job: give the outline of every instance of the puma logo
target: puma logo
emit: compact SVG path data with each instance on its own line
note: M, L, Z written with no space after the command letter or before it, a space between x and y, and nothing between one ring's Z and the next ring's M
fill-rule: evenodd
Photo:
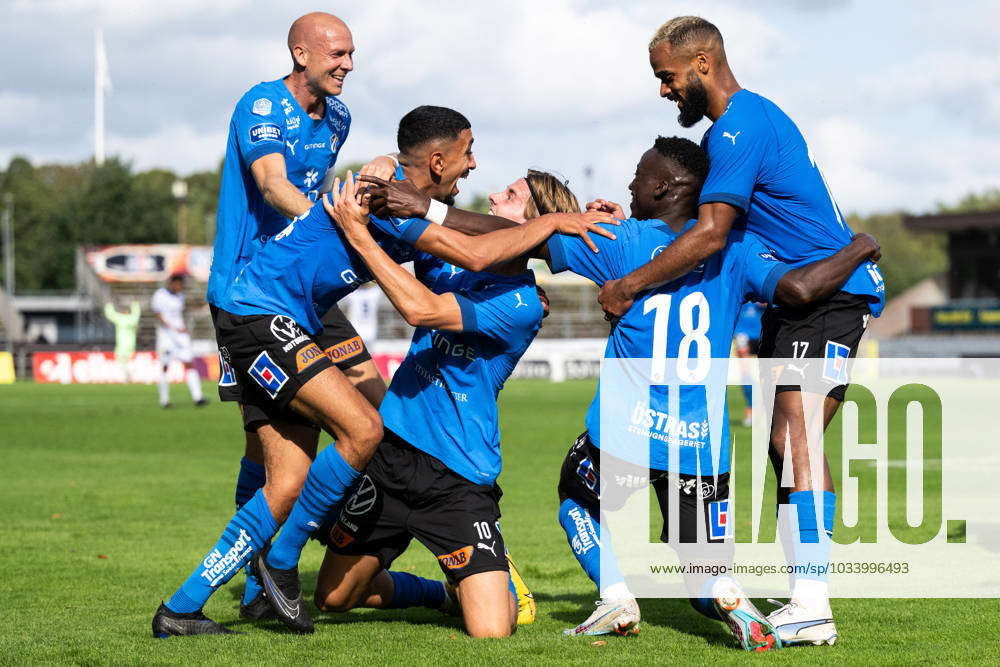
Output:
M732 142L732 143L735 147L736 139L741 132L742 131L737 131L735 135L728 132L723 132L723 137L725 138L729 138Z
M286 144L290 150L292 155L294 156L295 154L295 146L299 141L301 139L297 139L293 142L285 141Z
M528 304L524 303L522 299L522 296L520 292L515 292L515 295L517 300L517 304L515 305L515 309L523 306L527 308Z
M494 550L495 546L495 541L488 546L483 542L478 542L476 546L478 548L490 551L493 556L496 557L496 554Z

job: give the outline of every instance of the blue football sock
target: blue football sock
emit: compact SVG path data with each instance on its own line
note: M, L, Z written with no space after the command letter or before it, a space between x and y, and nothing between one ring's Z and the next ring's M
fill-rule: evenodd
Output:
M327 517L340 503L360 473L344 460L333 444L322 450L310 467L305 484L279 536L274 541L266 557L267 563L277 569L289 569L297 566L301 552L310 535L321 526Z
M252 498L256 491L264 486L265 480L265 469L263 465L249 460L245 457L242 457L240 465L240 469L236 484L235 499L237 510Z
M740 385L745 400L746 406L752 408L752 386L748 384Z
M836 494L829 491L821 491L823 503L823 534L819 532L814 491L809 490L789 493L789 504L796 507L798 522L798 541L793 543L794 564L800 568L796 576L827 581L836 504Z
M165 605L174 612L188 613L200 610L213 592L225 583L245 564L250 560L254 552L262 547L276 533L278 526L271 513L261 489L235 515L226 527L220 539L180 588Z
M600 540L600 525L585 508L572 499L566 499L559 507L559 521L567 535L569 545L574 555L587 575L595 584L601 592L613 584L624 583L624 579L619 570L613 552L609 548L604 555L605 563L605 578L601 578L601 568L602 552Z
M244 456L241 460L238 478L236 484L235 499L237 510L247 503L258 490L264 486L266 478L264 465L249 460ZM247 605L257 597L262 589L257 579L252 572L249 562L245 568L246 580L242 601L242 605Z
M396 571L388 572L394 583L394 596L386 608L393 609L398 609L422 606L434 609L441 607L446 595L444 582L426 579L408 573Z

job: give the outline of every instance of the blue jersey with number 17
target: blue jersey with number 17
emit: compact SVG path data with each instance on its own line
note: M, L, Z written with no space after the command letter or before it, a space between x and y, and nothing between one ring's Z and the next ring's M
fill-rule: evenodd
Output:
M322 119L312 119L297 102L282 79L254 85L238 102L231 119L219 199L213 260L206 298L209 303L220 307L225 291L241 268L251 259L267 240L288 226L289 220L265 202L249 168L255 161L271 153L278 153L284 156L287 180L309 199L316 201L328 171L334 166L340 149L348 135L351 117L347 107L335 97L326 97L326 113Z
M699 203L723 202L732 205L742 213L735 226L743 227L756 234L783 260L798 266L831 256L849 243L854 234L845 221L798 127L780 108L768 99L744 89L732 95L725 111L705 133L701 144L709 156L710 169L702 188ZM867 297L872 315L879 316L884 306L885 285L877 264L865 262L858 266L842 287L843 291Z
M651 359L653 367L649 375L655 377L657 364L677 364L677 375L694 384L679 386L678 412L671 411L668 386L656 384L617 399L629 409L618 411L608 429L648 438L650 468L669 471L670 447L678 447L679 473L710 475L729 471L729 436L725 405L726 376L711 359L728 357L738 313L746 299L771 302L777 284L791 266L777 260L772 253L756 236L743 230L732 231L725 249L685 276L640 294L610 333L604 356L608 359ZM650 261L680 235L662 221L629 219L613 229L618 240L592 236L600 252L595 254L579 238L555 234L547 242L553 272L569 270L602 285L609 280L618 279ZM586 424L592 442L602 450L635 463L643 461L634 451L622 451L615 437L602 441L600 387L587 413ZM689 220L680 233L692 227L696 221Z

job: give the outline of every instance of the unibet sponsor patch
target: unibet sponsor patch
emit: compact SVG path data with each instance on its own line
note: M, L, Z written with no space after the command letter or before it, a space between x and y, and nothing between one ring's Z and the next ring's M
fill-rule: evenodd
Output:
M363 343L360 336L356 336L329 347L325 351L331 361L336 362L344 361L354 357L361 353L363 349Z
M258 143L262 141L282 141L283 135L281 128L277 124L269 123L263 123L251 127L249 131L249 135L251 143Z
M323 351L315 343L311 343L296 352L296 360L297 372L301 372L324 357Z
M455 570L464 568L470 561L474 547L470 545L447 554L438 556L438 560L446 567L450 570Z

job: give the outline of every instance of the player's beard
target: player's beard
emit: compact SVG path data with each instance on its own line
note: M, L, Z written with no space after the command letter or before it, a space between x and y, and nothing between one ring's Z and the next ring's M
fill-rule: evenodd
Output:
M454 206L456 200L454 195L449 194L439 199L444 203L449 206Z
M688 75L686 95L683 99L684 107L680 110L678 121L681 126L686 128L691 127L697 123L707 114L709 102L706 89L701 81L691 70Z

